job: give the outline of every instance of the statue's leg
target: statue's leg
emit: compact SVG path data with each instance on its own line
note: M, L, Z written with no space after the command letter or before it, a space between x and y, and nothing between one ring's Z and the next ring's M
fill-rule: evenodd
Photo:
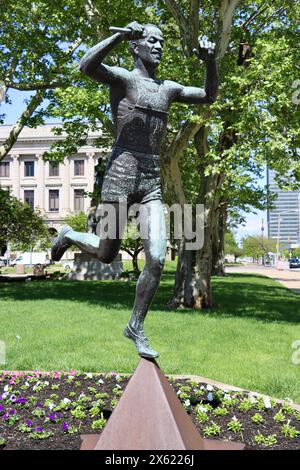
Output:
M146 260L144 268L137 281L135 302L131 318L124 332L125 336L133 340L140 355L146 357L157 357L159 354L152 349L144 333L144 321L154 296L158 287L165 260L166 250L166 238L165 219L162 202L158 199L144 204L147 214L147 236L143 240L143 244Z
M109 206L115 210L111 212L111 220L103 218L100 222L99 236L91 233L85 233L74 231L70 226L64 226L55 242L54 242L51 255L53 260L58 261L69 247L73 245L77 246L81 251L89 253L104 263L111 263L118 254L124 229L127 219L127 213L126 209L121 211L119 203L110 203ZM104 233L109 222L116 228L112 232L112 236L108 237ZM105 212L105 204L103 204L103 212Z

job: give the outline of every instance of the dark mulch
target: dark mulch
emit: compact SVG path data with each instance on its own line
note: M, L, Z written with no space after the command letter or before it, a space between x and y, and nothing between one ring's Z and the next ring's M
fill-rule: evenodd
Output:
M61 373L17 375L4 374L0 375L0 447L4 450L47 449L68 450L79 449L81 444L80 434L99 433L115 407L130 378L115 374L99 375L70 372L71 375ZM208 437L241 442L245 442L247 449L300 449L300 413L292 409L288 403L282 405L252 394L220 390L203 383L198 384L186 379L170 379L170 382L200 433ZM263 422L257 425L251 418L255 415L260 415ZM229 422L236 432L228 429Z

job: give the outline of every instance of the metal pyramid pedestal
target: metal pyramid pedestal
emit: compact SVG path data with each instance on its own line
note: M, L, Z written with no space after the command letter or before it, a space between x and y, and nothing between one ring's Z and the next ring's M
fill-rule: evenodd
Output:
M117 406L111 416L101 435L81 435L82 443L81 450L241 450L245 447L242 444L202 438L188 415L182 406L180 401L155 361L142 358L139 363L137 368L129 382Z

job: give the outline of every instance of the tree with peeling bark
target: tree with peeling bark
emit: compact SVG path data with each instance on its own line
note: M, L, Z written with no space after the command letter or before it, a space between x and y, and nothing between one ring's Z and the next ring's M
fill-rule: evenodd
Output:
M198 192L195 200L205 204L205 232L203 248L192 255L185 250L185 240L181 241L174 293L170 303L171 308L181 305L199 308L212 306L211 277L213 262L214 237L224 242L224 226L221 235L217 233L222 211L232 203L232 195L227 192L228 185L237 185L241 183L241 176L252 174L252 181L260 176L266 163L277 170L279 174L285 174L287 160L293 177L293 182L297 185L297 173L299 169L299 161L296 154L297 111L291 100L288 83L292 84L298 52L295 46L297 9L291 2L275 2L271 5L263 5L263 2L249 2L245 5L238 2L223 1L219 13L213 14L213 2L206 2L202 7L198 23L206 26L206 17L213 23L214 17L219 26L217 39L221 81L221 91L219 101L207 111L199 110L197 115L187 119L185 126L186 133L180 128L173 138L173 146L167 162L167 171L171 171L172 177L166 180L176 182L170 189L170 194L180 188L180 200L184 200L186 183L182 181L176 160L171 160L178 148L178 160L181 155L183 147L193 138L198 159L196 166L198 173ZM187 2L165 1L180 27L182 37L186 32L186 20L192 11ZM282 106L286 108L288 119L282 117ZM254 56L252 49L255 45L259 54ZM270 68L270 79L264 72ZM277 92L280 99L274 104ZM231 29L230 47L227 49ZM280 38L278 45L273 43Z

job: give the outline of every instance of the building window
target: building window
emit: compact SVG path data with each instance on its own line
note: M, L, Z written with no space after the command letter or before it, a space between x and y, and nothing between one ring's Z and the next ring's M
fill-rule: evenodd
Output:
M58 212L59 210L59 190L49 190L49 211L54 212Z
M75 189L74 192L74 210L77 211L75 212L84 211L84 190L82 189Z
M34 208L34 190L24 190L24 203L28 204L33 210Z
M24 164L24 176L27 177L34 177L34 161L25 161Z
M1 162L0 165L0 177L9 177L10 175L10 163L8 162Z
M84 160L74 160L74 176L83 176L84 174Z
M52 162L49 162L49 177L58 177L59 175L59 164L56 164Z

